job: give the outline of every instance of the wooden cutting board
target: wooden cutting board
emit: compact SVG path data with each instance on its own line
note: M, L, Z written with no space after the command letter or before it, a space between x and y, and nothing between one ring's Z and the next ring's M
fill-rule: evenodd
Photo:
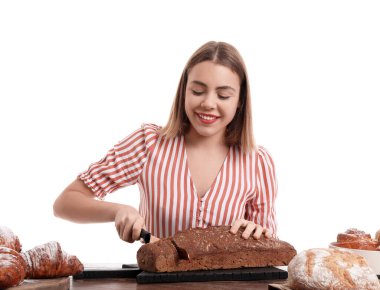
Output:
M18 286L9 288L6 289L9 290L66 290L70 289L70 277L61 277L63 278L45 279L28 279L24 280L22 284Z

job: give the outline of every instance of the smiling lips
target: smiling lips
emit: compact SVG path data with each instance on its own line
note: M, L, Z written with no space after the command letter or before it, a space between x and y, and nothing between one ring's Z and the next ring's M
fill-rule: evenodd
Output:
M214 115L199 113L197 113L198 118L201 122L205 124L209 124L213 123L219 118L221 117L219 117Z

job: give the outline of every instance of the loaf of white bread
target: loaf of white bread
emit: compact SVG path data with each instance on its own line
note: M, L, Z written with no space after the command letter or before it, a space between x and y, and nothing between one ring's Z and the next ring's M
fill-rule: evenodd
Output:
M174 237L161 239L157 242L146 244L140 247L137 253L137 259L139 267L144 271L155 272L165 272L220 269L228 269L248 267L258 267L287 265L292 258L296 255L296 251L293 246L286 242L272 238L262 238L257 240L252 237L245 239L242 236L242 229L236 234L231 234L229 226L216 226L204 228L195 228L175 233Z
M288 266L288 279L286 286L293 290L357 290L380 290L380 284L376 275L368 265L365 259L361 256L346 250L330 249L325 248L321 249L317 248L304 251L296 255L290 262Z

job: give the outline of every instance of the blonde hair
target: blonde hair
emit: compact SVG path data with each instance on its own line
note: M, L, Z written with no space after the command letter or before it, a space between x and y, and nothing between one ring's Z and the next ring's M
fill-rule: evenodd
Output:
M228 145L239 145L244 153L249 153L256 149L253 133L250 90L246 68L243 60L236 48L229 44L224 42L220 42L210 41L201 46L189 59L185 67L181 76L174 101L171 110L168 122L161 130L160 134L168 138L172 138L183 135L187 132L190 127L190 122L185 111L185 94L189 71L196 65L205 61L211 61L229 68L239 76L240 82L240 92L238 109L233 119L228 125L226 131L225 140Z

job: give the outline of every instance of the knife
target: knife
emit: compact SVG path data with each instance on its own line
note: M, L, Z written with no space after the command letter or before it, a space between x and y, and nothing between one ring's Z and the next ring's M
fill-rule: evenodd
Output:
M141 229L140 236L140 241L141 241L146 244L150 242L151 238L151 233L145 230L146 229Z

